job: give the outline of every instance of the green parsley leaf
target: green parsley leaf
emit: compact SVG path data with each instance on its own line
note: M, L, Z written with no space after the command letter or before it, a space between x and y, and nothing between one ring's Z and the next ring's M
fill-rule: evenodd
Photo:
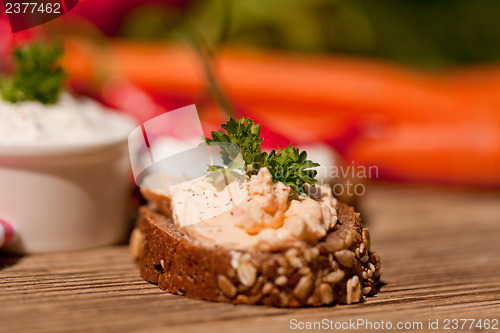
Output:
M56 103L59 97L66 75L59 63L59 60L63 53L62 48L57 44L53 44L49 46L40 43L36 43L26 47L15 49L13 57L16 69L14 73L2 81L0 87L2 99L14 103L21 101L30 100L38 101L44 104L51 104Z
M235 144L239 146L246 166L248 175L256 174L259 168L258 164L262 162L261 150L260 125L256 124L251 119L242 117L238 122L231 118L226 124L221 125L222 131L211 131L212 138L206 138L206 142L209 144L212 142L226 142ZM227 164L230 164L236 157L239 152L237 150L223 149L222 154L223 161Z
M291 144L284 149L272 150L269 154L265 152L262 153L263 159L263 166L267 167L273 177L273 181L276 182L280 181L297 192L301 193L305 193L304 184L307 183L313 186L318 182L315 178L317 171L309 168L318 167L320 165L307 159L307 153L304 151L301 152Z
M307 153L296 148L292 144L284 149L273 150L269 153L263 152L261 148L260 125L255 124L253 120L244 117L237 121L231 118L226 124L221 125L222 131L211 131L212 138L206 138L206 142L209 144L213 142L230 142L239 146L244 159L248 177L249 176L256 174L261 167L267 167L272 175L275 184L280 181L297 192L305 194L304 183L314 186L317 182L315 178L317 171L309 169L320 165L307 159ZM223 148L222 153L223 160L226 164L230 164L236 157L239 152L235 149Z

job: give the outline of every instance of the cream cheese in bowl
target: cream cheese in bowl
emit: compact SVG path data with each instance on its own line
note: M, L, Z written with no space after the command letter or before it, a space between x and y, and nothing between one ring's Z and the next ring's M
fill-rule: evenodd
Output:
M123 137L128 135L130 131L135 125L131 119L106 109L99 104L87 98L76 98L66 92L61 95L57 103L46 105L36 101L22 101L14 104L0 99L0 150L10 147L18 147L36 146L36 148L47 147L81 146L123 140Z
M55 104L45 104L35 101L24 101L13 104L0 98L0 219L10 222L17 231L17 238L5 249L19 253L30 253L74 250L115 243L124 239L129 228L127 218L127 206L130 189L128 178L130 174L127 144L128 135L137 124L128 117L107 109L92 100L76 98L65 91Z

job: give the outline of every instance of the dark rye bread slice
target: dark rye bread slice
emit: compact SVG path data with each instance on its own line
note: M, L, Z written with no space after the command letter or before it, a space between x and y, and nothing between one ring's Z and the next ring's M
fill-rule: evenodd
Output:
M339 221L334 229L316 245L290 249L283 252L240 251L216 246L210 247L195 242L178 232L171 219L145 206L140 208L140 214L130 241L130 248L144 279L156 284L162 289L171 293L185 295L191 298L240 304L262 304L280 307L295 307L328 305L338 303L355 303L363 300L363 295L375 294L380 274L380 259L370 249L370 239L368 229L362 228L360 216L353 208L338 202L338 213Z

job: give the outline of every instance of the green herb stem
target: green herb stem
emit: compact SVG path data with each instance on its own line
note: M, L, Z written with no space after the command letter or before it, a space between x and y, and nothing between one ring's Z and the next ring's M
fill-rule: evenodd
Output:
M15 49L13 56L15 64L15 72L11 75L4 78L0 82L1 98L12 103L29 100L38 101L44 104L53 104L58 101L66 75L59 63L63 51L59 44L45 45L40 43L36 43L29 46Z
M244 117L237 121L232 118L226 123L221 125L222 131L211 131L212 138L206 138L206 143L219 142L232 143L238 145L243 156L248 176L257 174L260 168L265 167L269 170L275 183L281 182L300 193L305 193L304 186L306 183L313 186L318 182L315 178L317 171L310 169L320 165L307 159L307 153L296 148L292 144L284 149L272 150L270 153L262 152L261 143L263 139L260 138L260 125L256 124L250 119ZM222 157L224 161L229 164L240 152L229 148L222 148Z

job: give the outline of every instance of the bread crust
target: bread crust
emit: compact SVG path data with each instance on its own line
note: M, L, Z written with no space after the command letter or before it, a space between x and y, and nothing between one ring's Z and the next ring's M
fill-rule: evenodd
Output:
M214 246L205 246L189 239L178 231L171 219L147 206L141 206L138 219L130 241L130 248L144 279L158 285L162 290L192 298L237 304L262 304L279 307L298 307L356 303L363 300L363 295L370 295L376 293L376 286L380 277L380 258L370 250L370 239L368 229L362 227L360 216L351 207L339 202L337 207L338 213L338 222L335 228L329 231L328 235L313 246L306 245L280 252L245 251Z

